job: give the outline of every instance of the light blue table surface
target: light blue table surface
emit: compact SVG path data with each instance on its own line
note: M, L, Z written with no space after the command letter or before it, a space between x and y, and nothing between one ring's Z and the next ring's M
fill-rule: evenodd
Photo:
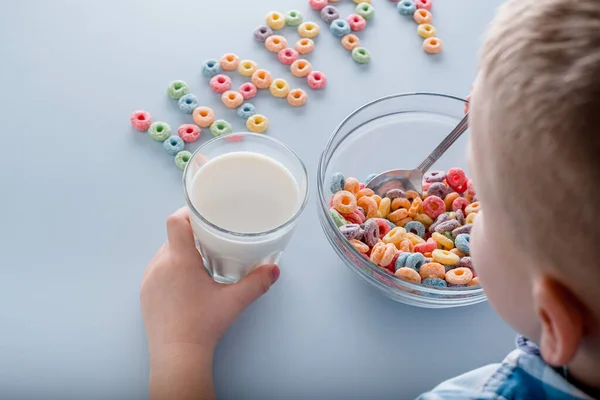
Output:
M252 32L269 10L299 9L308 19L319 20L304 0L205 1L175 0L3 0L0 9L0 123L3 147L0 162L0 399L147 399L149 364L139 302L139 287L145 266L165 239L165 217L183 204L181 174L159 144L129 128L129 114L136 109L148 109L156 120L167 120L174 128L189 120L164 93L169 80L185 79L200 100L242 130L241 120L221 105L199 73L202 61L233 51L298 84L288 71L252 39ZM317 219L314 181L318 159L330 133L347 114L367 101L395 92L430 91L466 96L474 77L477 53L483 31L501 0L434 0L434 21L446 49L440 57L428 57L421 49L414 22L397 14L393 2L374 0L377 15L360 37L374 57L369 67L358 66L325 27L310 61L331 78L328 88L320 93L310 92L310 102L299 111L263 93L254 103L271 118L271 135L286 142L305 160L313 179L311 199L283 261L281 281L244 313L219 345L214 362L216 391L222 399L408 399L444 380L484 364L499 361L513 348L514 335L487 303L463 309L441 311L412 308L384 298L343 265L326 241ZM349 0L338 3L344 16L355 8ZM294 43L297 37L290 29L286 33Z

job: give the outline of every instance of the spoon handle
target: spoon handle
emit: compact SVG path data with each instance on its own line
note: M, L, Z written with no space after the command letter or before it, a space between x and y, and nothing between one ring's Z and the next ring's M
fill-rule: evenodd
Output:
M469 127L468 116L467 113L460 122L452 131L432 152L419 166L417 169L424 175L431 167L450 147Z

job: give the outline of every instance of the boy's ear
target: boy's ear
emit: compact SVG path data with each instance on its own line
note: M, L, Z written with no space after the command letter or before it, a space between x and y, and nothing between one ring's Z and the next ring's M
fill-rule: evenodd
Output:
M569 364L575 356L583 338L585 309L569 289L553 278L548 276L542 276L534 280L533 296L535 309L540 319L541 327L540 348L544 361L553 366L564 366Z

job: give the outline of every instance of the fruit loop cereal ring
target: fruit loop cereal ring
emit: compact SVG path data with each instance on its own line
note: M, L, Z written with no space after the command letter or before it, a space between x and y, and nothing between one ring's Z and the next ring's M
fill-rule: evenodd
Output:
M290 105L294 107L298 107L302 106L307 102L308 98L308 97L305 91L301 89L294 89L289 92L287 96L287 100Z
M309 0L309 4L312 9L318 11L322 10L323 8L327 6L328 2L328 0Z
M366 218L364 214L359 210L358 209L354 212L349 214L344 214L343 216L348 222L356 224L362 224L365 222Z
M435 227L435 232L443 234L443 233L450 232L459 227L460 225L458 221L454 220L449 220L440 224Z
M239 65L240 59L236 54L232 53L228 53L223 56L220 61L221 69L224 71L235 71Z
M423 43L423 48L426 53L431 54L437 54L441 52L443 48L443 43L441 39L434 37L430 37L432 38L427 38Z
M193 112L193 117L194 123L202 128L207 128L211 126L215 119L214 111L210 108L206 107L197 107Z
M453 230L451 235L455 237L461 234L470 234L473 224L467 224ZM466 220L465 218L465 222L467 222Z
M389 225L387 220L380 218L374 218L375 224L376 222L379 228L379 239L381 239L391 231L391 226Z
M339 212L343 214L348 214L356 211L357 207L357 202L355 197L352 193L345 191L339 191L334 195L333 200L333 208Z
M379 241L379 227L377 223L373 220L367 220L363 226L364 232L364 242L370 247L374 247Z
M180 170L184 170L187 164L191 158L192 157L192 153L184 150L176 154L174 161L176 165Z
M408 253L402 253L396 258L395 265L395 270L399 270L400 268L404 268L409 256L412 254Z
M425 227L421 222L415 221L413 221L406 224L405 229L407 232L416 234L417 235L422 238L424 238L425 234Z
M385 244L389 243L394 244L398 249L399 247L401 242L406 239L406 231L405 229L400 227L396 227L396 228L391 229L382 239Z
M334 209L330 209L330 214L334 222L338 228L344 225L347 225L347 221Z
M185 144L183 140L178 136L171 136L163 142L163 146L166 152L171 155L175 155L184 150L185 146Z
M232 109L237 108L244 102L244 98L243 97L239 92L235 91L228 91L224 93L223 93L221 97L221 99L224 105L228 108Z
M409 217L413 218L414 217L418 214L420 210L422 205L422 201L420 197L418 197L414 199L412 204L408 211L408 213Z
M466 221L465 220L464 212L460 209L455 212L457 221L462 225L465 225Z
M465 211L468 206L470 205L469 202L465 198L461 197L457 197L452 203L451 207L453 211L457 212L458 211Z
M248 60L243 60L245 61L241 61L238 67L238 73L243 76L246 77L250 77L258 70L258 66L254 61Z
M320 14L321 18L325 23L329 25L334 21L340 18L340 16L339 12L337 8L333 6L327 6L322 9Z
M411 232L407 232L406 238L409 240L415 245L426 243L426 241L422 238L415 234Z
M428 286L440 288L445 288L448 286L446 281L442 279L436 278L428 278L422 280L421 284L425 286Z
M286 14L285 19L285 23L286 25L291 27L295 27L299 25L303 22L303 16L299 11L295 10L291 10Z
M343 189L345 185L345 178L342 173L337 172L332 175L332 176L330 184L330 188L331 192L335 194L339 191L343 190Z
M326 85L327 83L327 79L326 75L321 72L317 71L313 71L308 74L307 79L307 83L310 88L314 90L319 90L323 89Z
M352 34L347 34L349 35L345 35L342 39L342 44L343 46L346 50L351 51L360 46L360 40L356 35Z
M456 236L455 242L456 248L466 254L470 254L470 235L468 234L460 234Z
M258 69L252 76L252 83L259 89L268 89L270 86L273 80L272 75L267 71L263 69Z
M263 43L271 36L274 34L272 29L266 26L259 26L254 32L254 37L256 41Z
M450 239L443 235L439 233L435 232L434 234L433 232L432 238L435 242L436 243L444 249L449 251L455 247L454 242Z
M422 279L433 278L438 278L443 280L445 277L445 266L437 262L432 263L428 263L421 266L419 270L419 273Z
M398 198L402 198L406 199L406 193L403 191L399 189L391 189L393 190L389 190L386 194L386 198L387 197L393 200Z
M284 16L280 13L275 11L272 11L267 15L265 19L266 21L266 25L273 30L279 30L285 27L285 20Z
M475 219L477 215L476 213L469 213L465 219L465 222L467 223L466 227L468 225L472 225L475 221Z
M281 79L275 79L272 83L270 87L270 91L273 96L279 98L286 98L290 91L290 89L289 85L285 80Z
M416 245L414 249L415 251L423 254L430 253L435 250L438 246L436 242L432 241L428 241L428 242Z
M344 186L344 190L345 190L354 194L355 196L360 190L360 182L355 178L349 177L351 178L346 179Z
M366 64L370 62L371 58L371 56L368 50L363 47L356 47L356 48L352 50L352 57L354 61L360 64Z
M412 253L414 254L410 254L406 261L405 266L406 268L410 268L418 272L419 272L421 267L425 264L426 264L426 258L420 253Z
M422 204L423 210L426 214L432 218L437 218L446 211L446 206L443 200L436 196L429 196L424 200Z
M417 32L420 36L424 38L428 38L432 37L436 35L436 30L434 26L430 24L419 24L417 28Z
M210 86L213 91L217 93L221 94L231 89L232 82L231 78L225 75L220 74L211 78L210 82Z
M461 258L461 259L465 257L467 255L461 251L457 248L455 248L449 251L454 254L455 254Z
M352 15L348 16L346 20L350 27L352 31L356 32L364 30L366 27L366 22L365 18L360 15L356 14L350 14Z
M281 63L285 65L290 65L294 62L299 58L299 53L295 50L290 48L286 48L278 52L278 58Z
M350 242L356 250L363 254L369 253L370 247L358 240L350 240Z
M387 244L380 242L375 245L371 252L370 260L374 263L381 267L386 267L390 265L398 252L397 248L392 244Z
M221 66L219 61L210 59L212 60L210 60L205 61L202 65L202 74L207 77L212 77L216 75L221 73Z
M263 133L267 131L269 124L268 118L263 115L259 114L255 114L249 118L246 123L246 126L249 131L255 133Z
M170 83L167 90L167 93L169 97L175 100L178 100L183 96L189 93L189 87L185 82L180 80L177 80Z
M435 228L440 224L449 220L449 216L446 214L441 214L430 227L429 230L430 234L431 233L435 232Z
M239 117L245 120L256 114L256 109L254 105L250 103L244 103L243 105L238 108L237 113Z
M415 2L417 9L424 9L429 11L432 7L432 0L416 0Z
M429 196L436 196L441 199L444 199L448 193L448 189L444 183L439 183L435 182L437 183L432 183L428 189L427 194Z
M473 274L471 270L467 268L457 268L452 270L447 273L445 278L449 286L456 287L466 286L470 282L471 282L473 278Z
M224 120L216 120L211 124L210 129L211 132L215 137L229 134L233 132L233 131L232 127L230 123Z
M291 66L290 69L292 73L295 77L305 77L309 75L312 71L312 66L309 61L308 61L304 59L298 59L300 60L296 60Z
M380 203L378 208L380 217L385 218L390 214L391 210L391 200L388 198L384 198Z
M432 16L431 12L425 9L418 9L414 12L413 17L414 19L417 24L430 24L432 21Z
M316 24L311 22L303 22L298 28L298 34L303 38L310 38L310 39L314 38L319 35L320 31L320 27Z
M359 224L349 224L339 227L340 231L345 238L349 240L361 240L364 234L364 230L361 228Z
M146 132L149 128L152 122L151 116L148 112L144 111L136 111L132 113L130 118L130 122L133 128L141 132Z
M408 217L408 210L401 208L389 214L387 218L392 222L398 226L400 222Z
M399 198L394 198L392 202L392 211L395 211L401 208L407 209L408 210L411 206L411 204L409 200L405 198L397 197Z
M441 264L448 265L459 265L460 259L457 255L445 250L437 249L432 252L433 260Z
M182 124L178 129L178 135L184 142L189 143L195 142L199 138L201 133L201 129L197 126L193 124Z
M374 195L374 193L371 189L365 188L364 189L360 189L356 196L357 196L357 200L361 200L360 199L365 196L367 197L370 197Z
M427 172L424 176L424 180L429 183L443 182L446 178L446 172L444 171L429 171L431 172Z
M257 88L254 84L250 82L245 82L247 83L242 84L240 88L239 87L239 92L242 96L244 100L249 100L253 98L257 95Z
M356 14L357 14L368 20L374 17L374 15L375 11L373 6L367 2L362 2L357 6L356 10Z
M447 212L448 211L452 210L452 205L456 199L460 198L459 194L455 192L454 192L447 194L444 198L443 197L446 208Z
M401 15L412 16L415 12L417 9L417 7L413 0L404 0L399 2L397 7L398 11Z
M314 48L314 43L315 42L310 39L306 38L300 40L296 43L295 48L298 52L300 54L305 55L303 54L308 54L312 52Z
M330 26L330 31L333 35L338 37L342 37L350 33L351 32L351 28L347 21L346 21L342 19L338 19L334 21L333 21Z
M480 281L478 277L474 277L467 285L468 287L479 286L480 286Z
M422 223L426 229L434 223L433 219L427 215L422 213L415 215L414 221Z
M178 101L178 103L180 110L187 114L192 114L194 110L194 109L198 107L198 101L195 95L191 94L189 94L182 96Z
M465 211L467 214L467 215L475 213L475 214L479 212L480 208L480 204L479 202L475 202L473 203L472 203L467 206L466 205Z
M151 124L149 128L148 132L151 138L156 141L163 142L171 136L171 129L170 125L164 122L157 121Z
M407 268L400 268L395 272L395 276L403 280L414 283L419 284L421 283L421 277L418 272L413 269Z
M268 38L265 42L265 46L269 52L277 53L286 48L287 48L287 41L284 36L277 35L273 35Z

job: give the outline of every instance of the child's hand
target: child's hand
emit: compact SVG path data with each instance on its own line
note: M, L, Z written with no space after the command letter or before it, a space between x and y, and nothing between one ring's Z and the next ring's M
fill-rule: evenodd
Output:
M166 395L163 390L154 390L152 380L159 381L171 386L176 384L175 369L180 368L190 374L194 367L210 370L201 372L210 377L213 350L223 334L245 308L269 289L279 276L279 268L275 266L261 266L235 285L221 285L212 280L203 267L202 259L195 246L187 208L182 208L167 219L168 242L162 246L148 266L144 276L141 288L141 305L148 339L151 362L151 393ZM197 382L202 385L204 394L209 390L206 386L209 382ZM177 392L176 398L185 398L185 393Z

